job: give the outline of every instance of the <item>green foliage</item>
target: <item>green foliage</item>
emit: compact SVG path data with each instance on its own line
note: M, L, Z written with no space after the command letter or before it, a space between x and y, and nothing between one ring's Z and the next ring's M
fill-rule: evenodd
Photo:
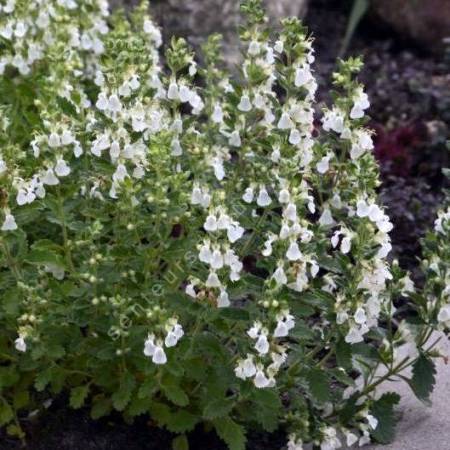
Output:
M425 402L429 402L429 399L434 387L435 383L436 368L434 362L430 358L423 354L421 354L413 365L412 370L413 375L409 383L417 398Z
M393 440L395 433L395 427L396 419L394 415L394 406L398 404L400 400L400 396L397 393L384 393L379 399L374 402L371 408L372 413L378 419L378 424L376 428L372 433L372 435L378 443L387 444Z

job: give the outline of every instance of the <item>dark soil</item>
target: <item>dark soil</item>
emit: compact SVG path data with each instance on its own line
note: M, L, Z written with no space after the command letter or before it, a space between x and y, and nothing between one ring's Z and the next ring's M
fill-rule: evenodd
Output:
M420 252L419 239L432 223L441 198L440 192L444 182L440 168L449 166L445 142L450 124L450 71L442 58L432 56L399 41L396 36L379 29L377 24L364 19L352 41L348 55L363 55L366 65L361 75L371 99L372 127L377 131L376 152L382 166L382 198L395 225L392 235L395 255L405 267L415 270ZM125 423L118 415L92 422L86 410L75 411L68 409L66 399L60 398L37 417L23 420L23 425L28 434L27 449L34 450L164 450L171 448L171 435L154 427L148 419L141 418L131 425ZM347 16L341 0L313 0L306 22L316 39L317 73L322 84L320 99L327 99L329 87L326 83L334 67L346 26ZM220 450L226 448L215 434L199 428L190 437L191 450ZM270 450L282 448L286 438L278 434L253 433L249 438L249 450ZM21 449L21 444L0 434L0 450Z

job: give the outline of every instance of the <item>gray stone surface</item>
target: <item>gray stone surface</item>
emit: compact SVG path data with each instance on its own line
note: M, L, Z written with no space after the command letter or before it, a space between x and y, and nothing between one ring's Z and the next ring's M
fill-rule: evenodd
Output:
M450 0L373 0L371 3L373 10L379 18L390 26L402 36L409 39L413 39L425 47L430 50L440 50L443 46L443 39L450 36Z
M171 35L186 37L190 44L197 48L204 42L206 37L213 33L221 33L224 37L224 52L226 61L231 63L238 62L238 37L237 28L240 22L240 0L152 0L150 4L150 11L157 23L161 26L165 43L169 42ZM264 0L268 15L273 25L277 25L281 18L292 16L303 17L306 13L308 0ZM110 0L113 6L123 5L128 6L137 4L137 0Z
M387 446L375 445L363 447L367 450L450 450L450 365L440 358L437 363L437 381L432 397L432 406L428 407L416 399L409 386L402 382L389 382L383 386L382 391L396 391L403 397L397 411L402 415L397 426L396 437L393 443ZM438 346L444 355L450 356L450 343L444 335Z

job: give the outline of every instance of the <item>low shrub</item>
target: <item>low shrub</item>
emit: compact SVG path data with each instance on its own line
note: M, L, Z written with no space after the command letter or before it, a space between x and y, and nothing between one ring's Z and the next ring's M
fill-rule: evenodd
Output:
M317 86L311 66L315 60L311 39L298 19L285 19L278 34L266 28L265 14L257 0L242 3L247 22L240 32L244 58L237 75L227 73L220 59L220 37L212 36L204 46L204 64L199 64L184 40L174 38L165 53L163 65L158 58L161 36L142 4L129 19L118 13L108 18L104 0L60 0L30 1L10 0L3 5L0 27L2 53L0 163L1 198L0 235L0 422L10 434L23 437L19 418L59 392L70 392L70 407L89 406L94 420L119 410L128 422L142 413L177 435L173 449L188 449L187 433L200 423L213 427L231 450L245 449L246 429L287 430L289 450L311 442L324 450L376 440L385 443L393 437L393 406L399 402L398 393L377 394L377 387L386 379L403 378L421 400L428 401L434 382L434 358L440 355L431 339L433 330L450 326L449 273L449 215L442 213L427 241L427 287L419 291L396 262L389 263L391 221L377 200L378 168L372 153L372 132L365 127L369 100L355 77L362 65L358 58L340 62L334 77L334 103L320 113L314 102ZM402 295L416 314L405 321L393 303ZM402 372L412 365L412 378Z

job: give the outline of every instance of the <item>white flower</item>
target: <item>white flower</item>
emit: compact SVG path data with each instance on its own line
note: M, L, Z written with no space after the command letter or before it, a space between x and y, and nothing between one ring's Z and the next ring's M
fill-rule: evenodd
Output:
M185 293L191 297L194 298L196 298L197 294L196 295L195 287L193 283L189 283L186 287L185 289Z
M220 251L217 249L212 252L210 260L210 264L211 268L216 269L220 269L222 268L224 264L224 260L223 256Z
M52 185L57 185L59 184L59 180L56 176L52 168L49 168L45 173L42 179L42 182L47 185L54 186Z
M291 129L289 137L289 143L293 145L296 145L300 143L301 139L301 134L297 129L293 128L294 129Z
M302 254L297 243L298 242L292 241L294 242L291 242L289 247L286 253L286 257L291 261L296 261L301 259L303 255Z
M174 138L171 143L171 155L174 156L181 156L183 152L180 142L178 138Z
M247 187L242 197L243 200L247 203L251 203L253 200L254 196L254 192L253 188L249 187Z
M16 350L22 352L26 352L27 348L27 345L23 336L19 336L15 341L15 346Z
M330 209L327 207L325 207L319 219L319 224L323 226L325 226L332 225L334 222Z
M217 299L217 307L220 308L228 307L230 306L230 302L228 293L224 290L222 289Z
M344 434L346 438L346 443L348 447L350 447L354 445L358 440L358 436L357 436L353 433L348 431L344 433Z
M210 272L207 279L205 284L207 288L208 287L221 287L221 284L219 279L216 273L214 272Z
M304 65L303 67L300 67L296 69L294 83L296 87L300 87L306 84L312 79L312 75L310 70L308 66Z
M218 104L217 103L214 107L212 116L211 117L211 118L213 122L218 124L223 122L223 111L220 105Z
M442 323L445 323L450 321L450 304L445 304L447 305L443 305L440 309L437 318L438 321Z
M342 133L344 130L344 114L339 109L334 109L334 110L326 112L322 120L323 128L326 131L334 130L337 133Z
M96 106L99 110L104 111L109 107L108 99L107 98L105 93L101 92L100 92L97 99Z
M370 208L368 204L363 200L358 200L357 204L357 208L356 212L357 216L361 218L366 217L369 215Z
M287 283L287 277L282 266L278 266L276 270L274 272L272 276L279 285L283 285Z
M256 373L254 380L254 383L255 387L260 388L265 388L269 386L270 382L270 381L266 376L263 371L264 370L259 369Z
M351 344L362 342L364 339L362 334L359 329L355 327L351 327L349 331L345 337L345 342Z
M349 252L351 249L351 237L349 236L345 236L342 240L340 248L342 253L345 254L349 253Z
M56 164L55 167L55 172L57 176L62 177L69 175L71 171L70 167L67 165L66 161L62 159L58 159Z
M278 128L283 130L288 129L290 129L294 127L294 124L289 115L285 112L283 112L281 116L277 125Z
M362 325L366 323L367 321L367 319L365 311L362 307L358 307L354 315L354 319L357 324Z
M284 189L280 190L278 197L279 202L282 203L288 203L290 200L290 195L288 190L287 189Z
M261 207L264 207L270 205L271 201L271 199L265 187L261 187L263 188L260 188L258 197L257 198L257 205Z
M377 428L378 424L378 420L372 415L367 413L366 418L368 422L370 427L374 430Z
M238 225L230 225L227 230L227 236L230 243L233 243L240 239L243 235L245 231L246 230L242 227Z
M277 322L277 325L274 331L274 332L273 336L277 338L280 337L284 337L288 336L288 328L285 323L284 320L281 320Z
M61 144L60 136L56 133L55 134L54 132L50 134L48 138L48 145L53 148L59 147Z
M250 99L248 95L244 94L241 98L239 103L237 107L240 111L245 112L246 112L250 111L252 107Z
M229 141L229 145L236 147L240 147L241 145L241 139L239 133L239 131L235 130L230 134L229 138L228 143Z
M162 365L167 363L167 357L162 346L156 344L152 358L153 363L157 364L158 365Z
M184 334L184 332L181 325L177 323L172 328L167 334L165 340L165 346L169 348L175 346Z
M109 97L108 102L108 107L111 112L116 113L120 112L122 109L122 105L119 98L116 94L113 94Z
M261 333L258 338L255 344L255 348L258 352L260 355L264 355L268 353L269 349L269 343L266 335L262 333Z
M318 172L322 174L325 174L329 169L329 161L331 157L332 156L328 155L324 157L317 163L316 167Z
M211 231L209 232L216 231L218 228L217 220L216 216L212 215L208 215L205 221L203 226L206 231Z
M168 89L167 95L168 99L173 100L178 100L179 98L179 91L178 86L175 82L171 82Z
M154 340L155 338L153 334L150 334L144 343L144 355L150 357L154 355L155 349L155 345Z
M260 52L261 48L260 44L256 41L252 40L249 45L248 52L250 55L255 56Z
M369 109L370 105L367 94L363 92L362 88L358 88L353 98L354 103L352 109L350 113L350 119L358 119L364 117L364 110Z

